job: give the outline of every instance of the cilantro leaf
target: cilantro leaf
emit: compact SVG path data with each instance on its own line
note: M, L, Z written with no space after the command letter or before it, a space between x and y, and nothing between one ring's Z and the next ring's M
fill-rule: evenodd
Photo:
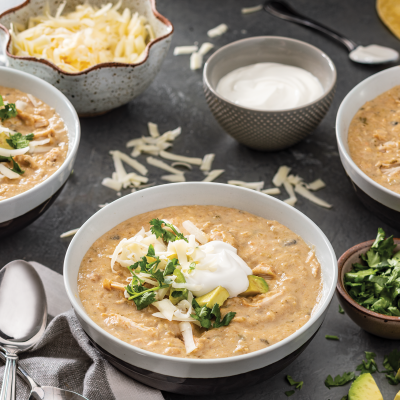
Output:
M376 355L375 353L365 351L366 359L367 360L363 360L361 364L356 367L356 371L361 371L361 374L366 373L374 373L377 371L379 372L375 359Z
M385 375L390 385L396 385L400 383L400 381L396 378L395 377L397 372L400 367L400 351L395 349L390 353L384 357L383 366L385 367L385 371L381 371L384 372L388 372Z
M168 275L172 275L174 271L175 270L177 265L179 265L179 262L177 258L175 258L173 259L168 261L168 262L164 270L164 272L163 274L165 278Z
M14 167L10 170L20 175L22 175L25 171L21 169L19 165L14 159L12 156L8 157L2 156L0 156L0 162L11 162L13 166Z
M17 149L25 148L29 146L29 142L34 139L34 135L33 133L26 135L25 136L18 132L17 133L9 135L9 139L6 139L6 141L12 148Z
M332 335L325 335L325 338L329 340L334 340L338 341L340 340L338 336Z
M156 219L152 219L150 222L151 227L150 228L151 231L157 238L162 237L162 238L165 242L169 242L179 240L183 240L188 241L181 232L180 234L173 225L157 218ZM170 232L170 231L163 228L163 224L164 225L171 229L174 232Z
M353 372L344 372L342 376L338 375L334 378L330 375L329 374L325 381L325 386L329 389L332 387L343 386L352 381L355 379L355 373Z
M342 307L339 305L339 313L344 314L345 314L345 313Z
M292 390L284 392L287 397L288 397L292 396L295 392L295 390Z
M3 121L13 117L17 116L17 112L15 104L13 103L4 104L4 102L2 97L0 94L0 107L5 107L1 109L0 110L0 119Z
M221 320L220 308L218 304L216 302L213 307L211 311L211 314L215 316L215 321L213 325L213 328L218 328L223 326L227 326L235 316L237 312L229 312L225 315L223 319Z
M137 310L141 310L144 308L145 308L152 303L156 301L155 293L153 292L146 292L141 296L134 299L132 300L135 302L137 309Z
M211 310L205 306L201 307L199 305L195 299L193 299L192 302L193 309L195 310L195 314L191 314L191 317L199 321L202 327L208 329L212 328L211 327Z
M297 381L299 382L294 381L290 375L287 375L286 378L287 380L291 386L295 386L295 388L300 390L302 387L304 383L303 381Z

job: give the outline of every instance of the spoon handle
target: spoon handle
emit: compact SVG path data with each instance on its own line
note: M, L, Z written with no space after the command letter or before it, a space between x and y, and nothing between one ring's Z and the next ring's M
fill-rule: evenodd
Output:
M349 52L355 49L358 45L353 41L345 37L339 33L325 26L320 23L302 15L296 11L287 3L283 0L267 0L264 4L264 10L269 13L281 19L305 26L312 29L316 30L330 37L339 42L346 47Z
M16 367L18 359L18 355L9 352L6 356L6 361L5 370L3 378L3 383L0 395L0 400L16 400Z
M17 367L17 372L18 376L24 380L26 384L30 386L31 388L32 389L38 386L37 384L28 374L19 364ZM4 362L6 363L7 359L5 354L1 351L0 352L0 359Z

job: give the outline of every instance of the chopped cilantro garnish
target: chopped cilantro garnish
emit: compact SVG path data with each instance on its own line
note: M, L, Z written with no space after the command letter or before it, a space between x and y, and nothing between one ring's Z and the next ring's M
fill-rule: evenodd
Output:
M384 358L383 365L386 370L381 372L387 373L385 375L388 381L391 385L396 385L400 383L400 382L395 376L400 367L400 351L398 350L393 350L390 354L385 356Z
M392 316L400 316L400 253L394 253L395 246L392 235L385 239L385 232L380 227L375 241L371 247L361 258L364 262L364 264L357 263L353 264L353 270L345 274L344 281L345 285L350 296L360 305L368 309L381 314Z
M150 222L151 227L150 228L151 232L156 235L157 238L162 237L162 238L165 242L169 242L179 240L183 240L188 241L181 232L180 234L173 225L165 222L156 218L157 219L152 219ZM171 229L174 232L170 232L170 231L163 228L163 225Z
M366 359L367 360L363 360L361 364L356 367L356 371L361 371L361 374L366 373L373 373L377 371L379 372L377 366L375 359L376 355L375 353L365 351Z
M34 134L33 133L26 135L25 136L18 132L14 134L10 134L9 139L6 139L6 141L12 148L17 149L25 148L29 146L29 141L33 140L34 136Z
M4 104L4 102L2 97L0 94L0 107L5 107L0 109L0 119L3 121L13 117L17 116L17 112L15 104L13 103Z
M338 336L332 335L325 335L325 338L329 340L335 340L339 341L340 340Z
M342 307L339 305L339 313L344 314L345 314L345 313Z
M20 175L22 175L25 171L21 169L19 165L14 159L12 156L8 157L2 156L0 156L0 162L11 162L13 166L14 167L10 170Z
M292 396L295 392L295 390L289 390L291 391L287 391L286 390L285 395L288 397Z
M325 382L324 382L326 387L330 389L332 387L343 386L348 383L354 380L355 378L355 373L353 372L345 372L342 376L338 375L334 378L330 375L326 378Z
M346 395L342 397L341 400L348 400L348 395Z
M222 320L221 319L220 308L218 304L214 304L213 308L211 310L206 306L200 307L196 300L193 298L192 305L195 311L195 314L191 314L191 317L199 321L202 327L207 329L216 328L229 325L229 324L236 314L235 312L230 312L226 314ZM215 321L212 325L211 319L215 316Z
M298 381L298 382L292 379L293 378L289 375L287 375L286 378L289 383L291 386L295 386L296 389L301 389L304 383L303 381Z
M194 271L196 268L196 264L197 263L193 262L189 265L189 271Z

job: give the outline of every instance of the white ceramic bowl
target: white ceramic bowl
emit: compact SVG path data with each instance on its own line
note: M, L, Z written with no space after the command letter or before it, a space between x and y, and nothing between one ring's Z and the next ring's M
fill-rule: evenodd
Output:
M232 391L249 382L257 383L274 375L290 363L301 351L317 331L321 325L335 290L337 278L337 262L333 248L324 234L309 218L294 208L274 198L252 190L218 183L191 183L169 184L143 190L124 197L110 204L93 215L80 229L71 242L66 255L64 265L64 280L69 299L83 328L94 343L106 356L116 366L140 381L160 389L188 394L218 393L218 391ZM161 355L140 349L118 339L98 326L86 313L79 298L77 280L80 264L86 252L99 237L120 223L136 215L166 207L181 205L216 205L237 208L271 220L276 220L301 236L306 242L315 246L317 256L321 264L323 283L323 291L320 303L308 322L296 332L284 340L265 349L248 354L220 359L185 359Z
M387 223L400 229L400 195L392 191L377 183L363 172L355 163L350 156L348 144L348 130L351 122L355 114L366 102L374 99L379 95L400 84L400 66L396 66L380 72L366 79L353 88L347 95L342 102L339 108L336 121L336 133L339 152L342 164L346 172L349 177L358 196L365 206L372 212Z
M66 160L56 172L44 181L27 191L5 200L0 201L0 237L8 235L25 226L32 222L44 212L53 202L61 190L71 173L78 149L80 138L80 125L78 116L74 108L67 98L58 90L50 84L30 74L9 68L0 67L0 86L15 88L33 95L52 107L54 107L56 111L62 118L68 130L69 142L69 147Z
M65 94L72 103L80 116L89 116L98 115L125 104L142 93L151 83L159 71L170 46L173 31L173 27L170 21L157 12L155 5L155 0L122 0L122 9L127 7L138 12L146 17L153 28L157 38L147 45L145 59L141 62L135 64L113 63L102 63L77 73L68 73L59 69L56 65L47 60L30 57L14 56L9 52L11 41L8 30L12 22L17 22L26 26L29 17L43 14L44 8L47 2L52 16L63 0L26 0L23 4L0 15L0 37L6 44L6 58L10 67L30 73L43 79L52 84ZM68 0L64 13L74 10L77 5L82 4L84 0ZM106 3L102 0L91 0L89 4L100 6ZM114 5L118 0L109 0Z

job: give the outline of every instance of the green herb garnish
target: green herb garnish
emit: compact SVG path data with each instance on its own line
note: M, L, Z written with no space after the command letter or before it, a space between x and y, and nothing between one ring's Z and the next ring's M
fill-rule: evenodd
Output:
M345 314L345 313L342 307L339 305L339 313L344 314Z
M373 373L377 371L379 372L377 366L375 359L376 355L375 353L365 351L366 359L367 360L363 360L361 364L356 367L356 371L361 371L361 374L366 373Z
M295 390L292 390L284 392L287 397L288 397L292 396L295 392Z
M360 305L368 309L381 314L392 316L400 316L400 252L394 254L395 245L393 239L393 235L385 239L385 231L380 227L375 241L369 250L361 256L364 264L357 263L353 264L353 270L345 275L344 282L350 296Z
M301 389L304 383L303 381L298 381L298 382L293 380L291 376L287 375L286 378L287 380L291 386L295 386L296 389Z
M8 157L2 156L0 156L0 162L11 162L13 166L14 167L10 170L20 175L22 175L25 171L21 169L19 165L14 159L12 156Z
M13 117L17 116L17 112L15 104L13 103L4 104L4 102L2 97L0 94L0 107L5 107L1 109L0 110L0 119L3 121Z
M199 321L202 327L206 329L217 328L229 325L229 324L236 314L236 312L230 312L226 314L222 320L221 319L220 308L218 304L214 304L213 308L211 310L206 306L200 307L196 300L193 298L192 305L195 311L195 314L191 314L191 317ZM211 321L215 316L215 321L213 324Z
M388 381L391 385L396 385L400 383L400 379L399 381L395 376L400 367L400 351L398 350L393 350L390 354L385 356L384 358L383 365L386 370L381 372L387 373L385 375Z
M29 146L29 142L34 139L34 135L33 133L26 135L25 136L18 132L17 133L9 135L9 139L6 139L6 141L12 148L17 149L25 148Z
M329 340L334 340L338 341L340 340L338 336L332 335L325 335L325 338Z
M150 228L151 232L156 235L157 238L162 237L165 242L169 242L179 240L185 240L187 243L188 241L184 236L183 234L178 232L173 225L165 222L156 218L157 219L152 219L150 222L151 227ZM170 232L170 231L163 228L163 225L171 229L174 232Z
M330 389L332 387L343 386L348 383L354 380L355 378L355 373L353 372L345 372L342 376L338 375L334 378L330 375L326 378L325 382L324 382L326 387Z

